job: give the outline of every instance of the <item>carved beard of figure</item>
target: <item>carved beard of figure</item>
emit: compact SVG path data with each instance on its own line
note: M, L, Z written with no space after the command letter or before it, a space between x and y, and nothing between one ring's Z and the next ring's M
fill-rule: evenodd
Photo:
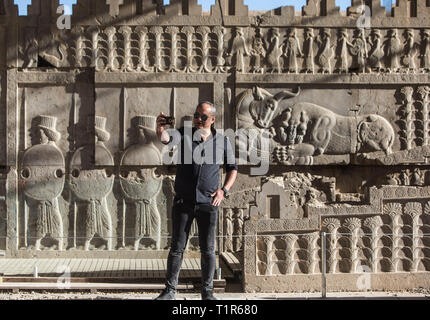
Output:
M44 144L48 144L49 143L49 139L45 132L42 128L37 127L31 135L32 145Z
M259 127L263 128L267 128L271 125L272 121L273 118L277 109L277 102L272 99L267 100L263 102L264 103L258 102L253 102L250 107L250 112L255 122Z
M146 142L145 130L143 128L139 127L136 130L136 142L139 144L145 144Z

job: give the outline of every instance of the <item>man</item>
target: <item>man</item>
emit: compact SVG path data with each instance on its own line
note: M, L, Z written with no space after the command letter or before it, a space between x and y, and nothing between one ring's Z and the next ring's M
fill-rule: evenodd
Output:
M209 102L202 102L197 106L193 121L194 128L180 128L177 139L180 143L179 155L175 184L175 196L172 211L172 241L167 263L166 287L156 300L174 300L184 251L187 243L192 222L196 217L199 233L199 242L201 254L202 284L202 290L201 294L203 300L216 300L213 294L213 279L216 266L215 246L216 228L218 217L218 208L221 203L234 183L237 175L237 166L235 162L235 157L228 139L216 131L213 126L215 119L216 110L213 104ZM157 120L157 135L162 143L167 144L175 140L166 129L165 114L161 113ZM222 188L219 188L219 170L222 161L227 173L225 182Z

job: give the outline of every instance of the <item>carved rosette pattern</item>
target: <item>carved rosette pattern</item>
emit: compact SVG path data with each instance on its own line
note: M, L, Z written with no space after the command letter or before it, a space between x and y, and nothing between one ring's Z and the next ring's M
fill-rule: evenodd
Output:
M139 26L134 30L137 32L139 40L139 56L138 58L139 62L137 67L137 71L140 71L151 72L153 69L148 66L148 60L147 56L148 46L147 40L148 34L148 28L146 27Z
M170 66L168 70L170 72L177 72L179 71L177 58L178 56L178 41L177 36L179 32L179 28L170 26L166 28L166 32L170 35L170 41L171 45L170 52Z
M117 49L115 40L116 38L116 31L115 27L112 26L107 28L104 32L107 36L108 51L107 62L106 71L117 71L118 69L117 64L118 66L117 60L116 62L117 56Z
M339 250L338 245L338 241L340 237L338 234L338 230L341 225L340 220L335 218L327 218L323 220L322 226L326 228L328 232L329 242L328 248L329 252L329 273L336 273L338 268L337 267L339 261L338 254Z
M380 251L383 246L379 244L382 234L380 229L383 224L382 220L380 216L376 216L365 219L363 225L363 226L367 226L366 227L371 230L371 258L370 260L372 272L378 272L378 267L380 259Z
M288 234L280 237L285 243L286 247L285 252L286 250L286 258L287 274L294 274L295 267L298 261L297 262L296 253L297 249L296 247L296 243L298 239L298 236L294 234Z
M261 246L262 247L257 253L257 265L258 275L272 275L272 268L271 257L273 250L273 242L277 239L273 236L261 236L257 241L257 246Z
M397 273L398 269L398 264L400 259L399 256L399 252L401 249L399 242L401 239L401 227L399 219L401 218L402 212L402 205L399 203L389 203L384 206L384 214L388 214L391 218L392 241L392 245L391 252L392 252L391 263L392 271Z
M421 250L422 248L421 243L420 228L421 226L420 217L423 211L421 203L417 202L409 202L405 204L404 211L405 214L410 216L412 223L412 236L408 236L412 238L412 245L411 249L412 253L412 258L410 272L414 272L418 271L418 267L421 260Z
M194 27L188 26L186 26L182 28L182 34L183 32L186 36L186 47L187 45L186 52L186 63L184 71L187 73L192 73L197 71L193 65L193 61L194 35L195 31Z
M417 90L417 94L419 98L416 103L420 112L419 116L417 117L417 121L421 123L421 129L422 127L420 138L422 138L422 145L430 145L430 131L429 133L430 127L429 109L430 99L429 97L430 93L430 86L420 86Z
M307 234L301 237L306 240L307 244L308 264L308 268L307 273L310 274L315 274L317 271L317 267L319 262L319 258L318 251L319 253L319 248L317 243L319 239L319 234L316 232L308 234Z
M351 268L350 273L354 273L358 272L358 267L360 263L360 258L359 254L360 250L358 243L360 239L361 224L361 220L358 218L347 218L344 223L344 226L351 232L350 239L350 254Z
M75 58L74 64L75 62L76 67L82 67L84 66L83 62L85 45L85 40L83 36L84 32L84 28L81 26L75 26L72 31L75 38L75 46L74 50Z
M131 43L131 39L132 29L127 26L123 26L119 28L119 33L123 35L123 54L124 62L123 62L121 70L124 71L134 71L134 68L132 59L131 48L132 50Z
M101 71L103 69L102 68L99 64L100 51L99 50L99 35L100 31L99 27L95 26L93 26L88 28L87 32L90 34L92 47L91 66L92 67L94 67L97 71Z

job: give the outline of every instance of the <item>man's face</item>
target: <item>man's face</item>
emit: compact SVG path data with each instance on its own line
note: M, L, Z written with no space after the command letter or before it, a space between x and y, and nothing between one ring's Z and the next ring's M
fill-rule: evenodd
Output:
M215 116L212 115L212 109L210 105L204 104L196 109L193 121L195 129L203 129L210 130L211 126L215 121ZM205 119L207 116L207 120L204 121L204 117ZM199 116L196 118L197 114Z

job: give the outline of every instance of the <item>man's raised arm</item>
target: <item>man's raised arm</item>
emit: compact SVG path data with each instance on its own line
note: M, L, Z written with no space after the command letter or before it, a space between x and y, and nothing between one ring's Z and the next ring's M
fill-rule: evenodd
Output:
M156 120L157 124L156 132L157 132L158 139L164 144L168 144L170 141L170 136L165 127L166 126L165 119L165 118L167 115L161 112L159 116L158 116Z

